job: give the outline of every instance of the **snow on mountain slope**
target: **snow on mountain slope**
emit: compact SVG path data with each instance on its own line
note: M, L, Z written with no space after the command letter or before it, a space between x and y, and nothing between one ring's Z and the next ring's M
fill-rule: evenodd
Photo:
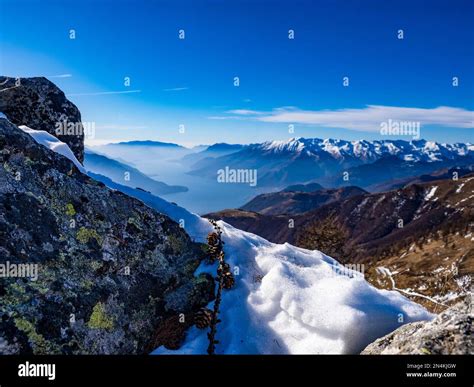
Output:
M474 149L473 145L468 143L444 144L422 140L405 141L401 140L349 141L335 139L299 138L292 138L286 141L270 141L259 144L255 144L249 145L249 149L266 153L272 153L276 154L287 153L300 154L304 152L308 155L317 155L322 153L326 153L337 159L349 159L354 158L369 161L373 161L384 156L397 156L408 161L434 161L468 155L473 153Z
M279 245L271 243L258 236L237 229L220 221L228 261L232 268L239 268L235 289L224 292L217 338L220 342L216 353L240 354L247 353L275 354L282 353L357 353L374 340L394 330L403 323L421 320L428 320L433 317L425 309L393 291L378 290L370 285L360 276L351 271L343 270L336 261L317 251L304 250L287 244ZM210 224L204 219L160 198L143 191L119 185L106 177L90 173L90 176L117 190L141 200L149 206L183 224L186 230L195 240L203 241L211 228ZM207 346L206 332L193 327L188 333L186 341L179 351L169 351L159 347L154 354L171 353L205 353ZM74 161L72 153L37 131L29 129L29 133L38 141L53 150L59 152ZM215 267L203 266L200 271L215 271Z

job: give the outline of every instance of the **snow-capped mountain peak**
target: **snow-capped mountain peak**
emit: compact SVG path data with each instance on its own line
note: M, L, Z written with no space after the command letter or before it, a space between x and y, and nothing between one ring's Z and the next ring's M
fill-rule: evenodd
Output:
M260 146L262 150L278 153L288 152L299 153L305 149L306 145L304 142L306 140L298 136L298 138L292 138L286 141L282 141L276 140L272 141L268 141L258 145Z
M329 138L325 139L295 137L288 140L281 140L269 141L259 144L253 144L249 146L253 151L260 151L264 153L283 154L291 153L296 155L304 153L308 155L318 155L325 153L335 159L358 159L362 161L373 161L385 156L395 156L408 161L424 161L428 162L446 159L452 159L456 157L470 155L474 154L474 146L469 143L463 143L449 144L423 140L413 140L409 141L401 140L380 140L368 141L364 140L350 141Z

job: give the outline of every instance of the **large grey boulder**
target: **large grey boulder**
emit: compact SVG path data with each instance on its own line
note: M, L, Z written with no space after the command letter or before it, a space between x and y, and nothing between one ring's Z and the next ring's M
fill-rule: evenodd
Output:
M451 354L474 354L474 334L472 326L473 322L472 296L468 296L462 301L447 309L430 322L416 322L407 324L399 328L393 332L377 340L366 347L361 354L436 354L440 355Z
M25 125L36 130L45 130L70 146L78 161L83 162L84 156L84 129L82 124L80 112L76 106L66 98L65 94L54 84L44 77L20 78L0 77L0 112L4 113L14 125Z

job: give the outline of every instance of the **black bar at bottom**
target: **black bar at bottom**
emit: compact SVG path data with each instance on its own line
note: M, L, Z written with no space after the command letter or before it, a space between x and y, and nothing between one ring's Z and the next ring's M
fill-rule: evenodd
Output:
M355 356L332 355L302 356L230 356L47 356L0 356L0 387L8 387L26 385L42 386L101 385L98 383L136 386L163 385L175 382L180 383L209 384L209 386L223 386L228 383L261 383L282 382L290 378L290 385L338 386L344 383L382 386L387 385L474 386L473 356ZM50 376L19 376L19 372L28 373L27 368L33 372L42 373ZM54 381L51 371L54 363ZM35 365L44 365L40 369Z

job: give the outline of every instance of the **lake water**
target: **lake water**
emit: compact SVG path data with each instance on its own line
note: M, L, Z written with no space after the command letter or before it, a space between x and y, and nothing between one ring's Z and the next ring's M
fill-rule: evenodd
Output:
M268 187L264 189L252 187L247 183L218 183L217 178L217 170L215 180L187 174L189 167L177 161L189 152L157 149L145 147L136 148L127 146L99 147L93 150L128 164L138 169L152 178L170 185L180 185L188 187L189 191L161 196L166 200L177 204L200 215L225 209L238 208L260 193L272 191Z

